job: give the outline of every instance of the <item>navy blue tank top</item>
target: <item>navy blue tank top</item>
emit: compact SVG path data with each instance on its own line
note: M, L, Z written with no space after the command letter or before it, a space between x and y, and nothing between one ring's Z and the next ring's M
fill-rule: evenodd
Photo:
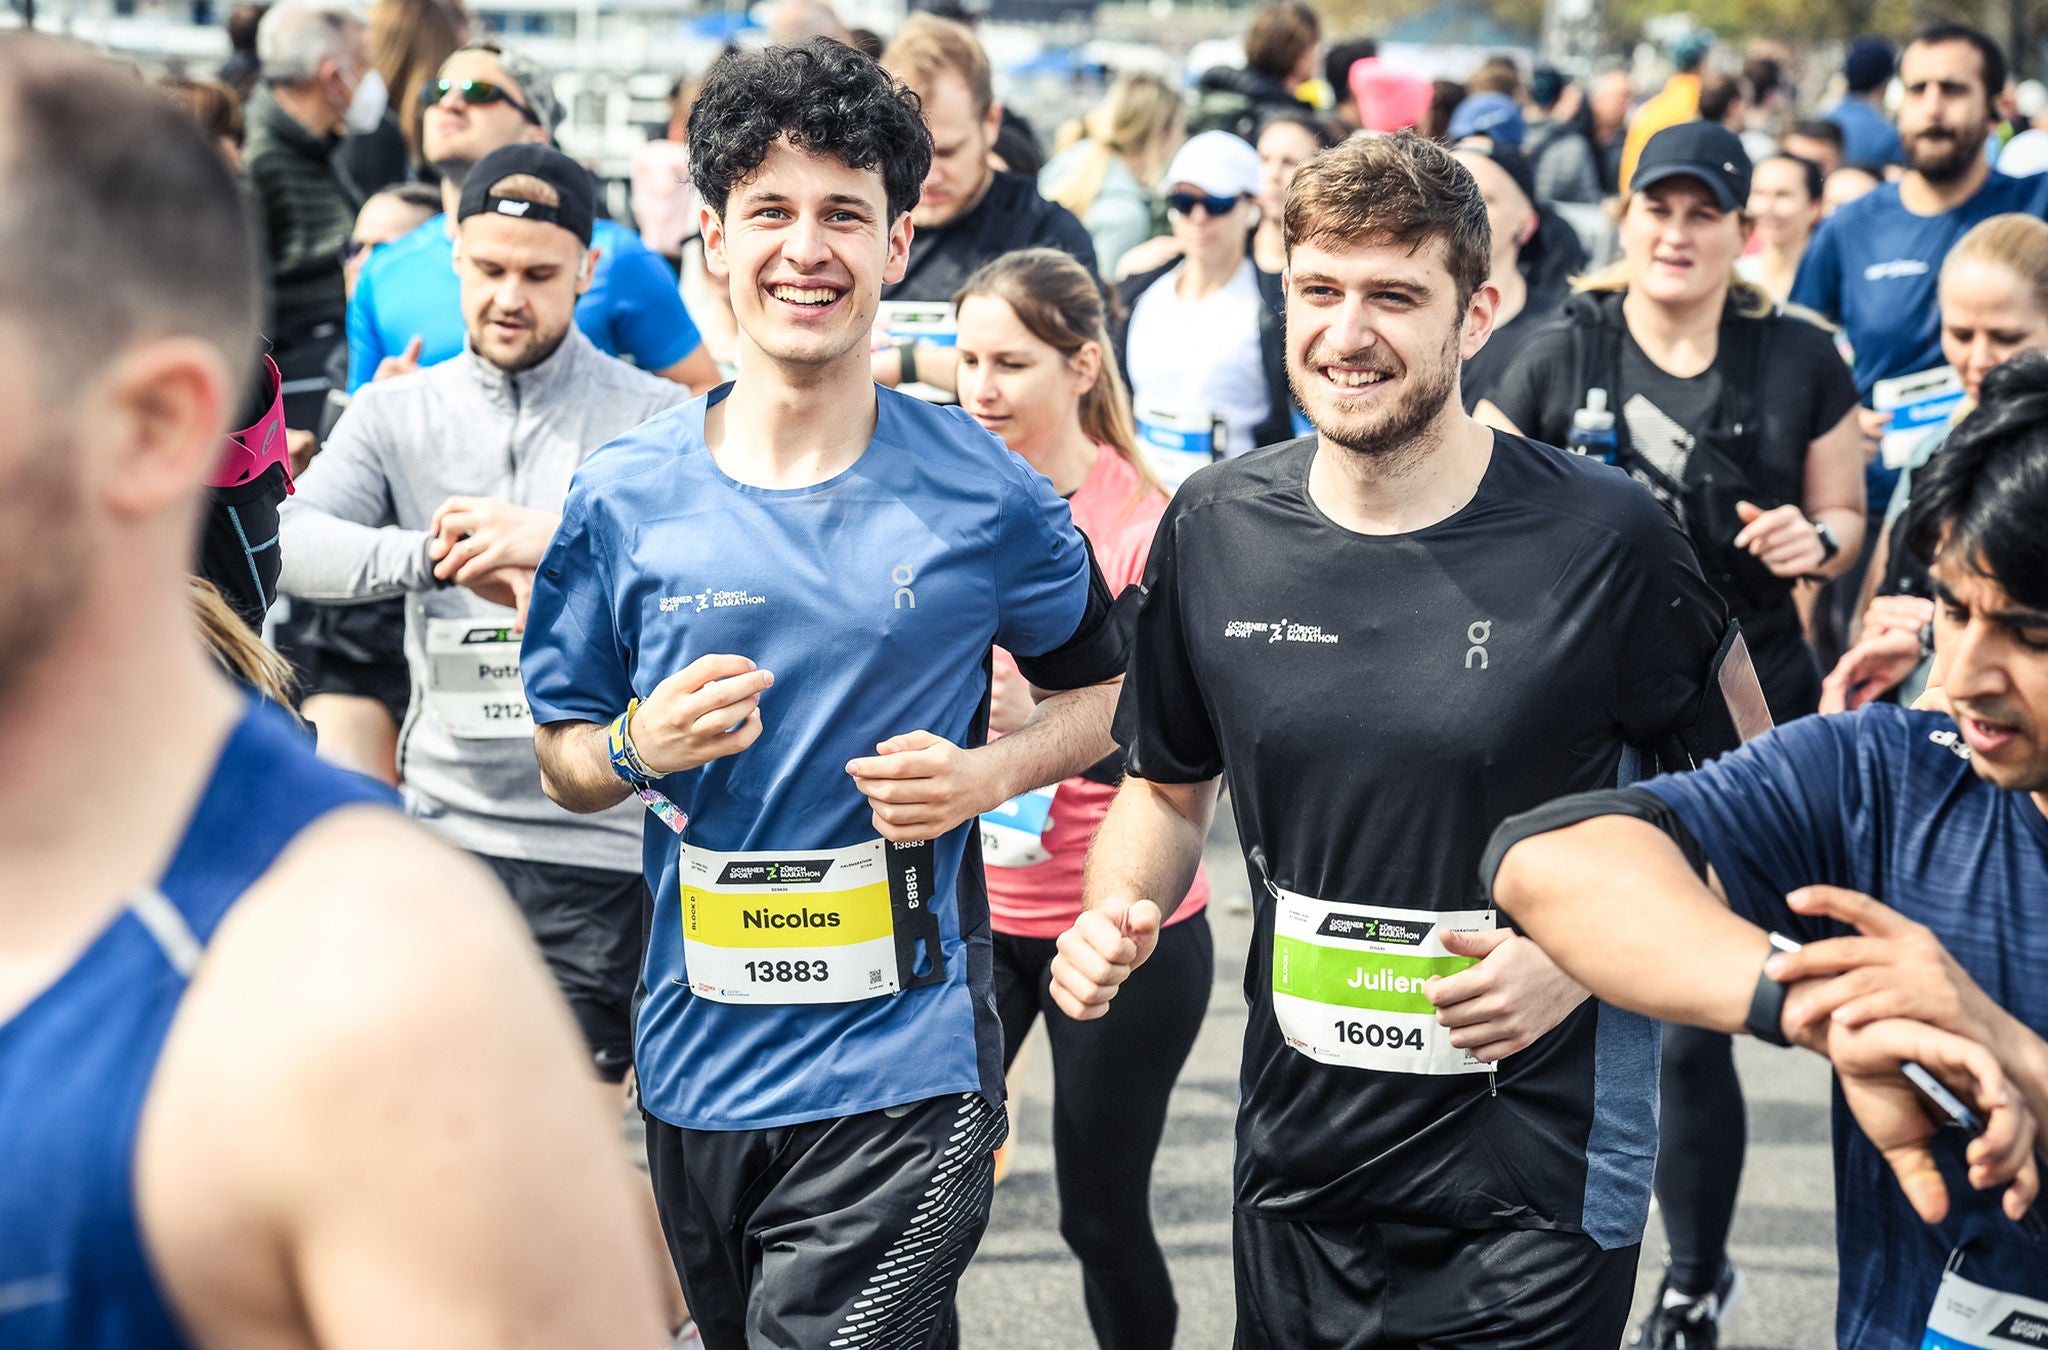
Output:
M159 1055L186 988L224 914L305 827L337 806L394 800L386 788L316 760L303 734L279 711L254 700L228 740L166 871L156 885L136 893L74 965L0 1028L0 1345L12 1350L146 1350L188 1345L157 1284L145 1251L135 1208L133 1165L138 1121Z

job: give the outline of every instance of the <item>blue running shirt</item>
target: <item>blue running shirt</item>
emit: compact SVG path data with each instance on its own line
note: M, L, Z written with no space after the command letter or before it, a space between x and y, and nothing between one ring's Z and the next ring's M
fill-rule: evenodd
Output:
M876 433L859 460L835 478L808 488L774 491L740 484L723 474L703 442L704 412L729 386L655 418L597 451L577 470L558 531L538 573L521 661L535 722L606 722L701 655L733 652L775 673L761 703L764 732L751 748L663 780L663 790L689 818L688 843L721 852L845 847L877 838L868 805L844 767L890 737L922 728L963 746L982 742L991 644L1031 657L1057 649L1074 634L1086 609L1090 565L1085 546L1050 484L962 412L881 389ZM667 1123L702 1130L752 1129L834 1118L965 1091L1002 1099L1000 1032L992 1013L989 920L972 820L937 840L935 896L946 972L945 983L850 1003L754 1006L699 999L686 986L676 835L650 815L645 832L644 869L656 901L635 1040L644 1105Z
M404 237L377 249L363 269L347 312L350 393L373 378L382 358L400 355L415 334L424 340L419 365L430 367L463 351L466 337L446 215L436 215ZM601 251L589 289L577 300L576 323L605 354L629 359L645 371L658 372L690 355L702 340L683 305L675 277L662 260L615 220L596 221L592 245Z
M2048 821L2027 794L2000 790L1971 771L1967 747L1948 718L1876 703L1856 713L1794 721L1693 773L1656 778L1642 785L1666 801L1695 836L1739 915L1806 942L1845 934L1845 925L1792 913L1784 896L1798 887L1824 883L1869 894L1931 930L1990 997L2038 1034L2048 1033ZM2048 1287L2048 1243L2036 1243L1997 1211L1995 1194L1974 1192L1940 1145L1952 1208L1944 1224L1928 1226L1910 1208L1885 1162L1847 1113L1837 1092L1833 1125L1839 1272L1837 1335L1840 1350L1916 1350L1950 1250L1963 1245L1970 1280L2038 1298Z

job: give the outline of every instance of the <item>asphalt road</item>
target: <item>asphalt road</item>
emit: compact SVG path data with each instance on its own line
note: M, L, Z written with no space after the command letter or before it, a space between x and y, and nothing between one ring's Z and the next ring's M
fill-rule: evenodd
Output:
M1814 1056L1757 1045L1744 1039L1736 1045L1750 1113L1750 1145L1731 1251L1747 1278L1747 1293L1728 1327L1723 1350L1815 1350L1832 1345L1835 1270L1827 1066ZM1154 1180L1154 1217L1174 1275L1180 1307L1179 1346L1191 1350L1229 1347L1234 1324L1229 1243L1229 1177L1239 1055L1245 1019L1240 986L1250 927L1244 869L1226 818L1209 841L1217 967L1207 1023L1177 1087ZM965 1350L1035 1350L1092 1345L1075 1262L1058 1236L1050 1141L1050 1072L1042 1034L1035 1034L1016 1079L1017 1145L1007 1177L997 1191L990 1229L960 1288ZM1638 1313L1655 1290L1663 1253L1655 1213L1639 1276Z

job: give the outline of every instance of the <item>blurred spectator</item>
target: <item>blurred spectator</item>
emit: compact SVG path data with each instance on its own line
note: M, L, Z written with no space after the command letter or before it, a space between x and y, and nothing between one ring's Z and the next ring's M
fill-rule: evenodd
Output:
M1619 169L1619 187L1623 194L1628 192L1636 160L1650 137L1664 128L1691 120L1698 115L1702 79L1701 72L1713 42L1712 35L1704 30L1693 30L1672 42L1669 54L1675 70L1659 93L1644 102L1629 122Z
M334 345L342 339L346 300L340 254L362 197L336 169L332 156L344 130L373 127L385 112L382 84L367 55L365 27L345 0L284 0L264 16L257 36L265 83L248 106L245 176L254 197L265 246L272 306L267 332L284 382L286 425L307 431L316 426L326 399L325 367Z
M1620 168L1626 145L1628 119L1634 104L1634 91L1627 68L1609 68L1597 76L1587 96L1587 109L1591 119L1590 138L1594 148L1604 194L1610 196L1619 194Z
M235 91L239 101L245 104L253 94L261 77L261 64L257 54L257 31L261 20L269 8L269 4L237 3L228 10L224 24L231 48L230 55L220 68L217 77Z
M683 243L698 232L696 201L690 178L686 137L687 114L694 97L693 82L679 79L671 86L666 100L669 116L659 135L652 136L634 151L630 172L632 213L641 241L680 277Z
M868 28L853 28L849 34L848 42L863 54L879 62L885 45L879 34Z
M814 37L826 37L852 46L852 34L843 24L834 8L824 0L779 0L769 9L765 27L769 45L798 45Z
M368 11L368 37L370 56L389 91L406 155L409 178L425 164L420 139L424 109L418 97L422 85L436 73L449 56L467 41L469 24L464 10L452 0L374 0ZM359 177L359 185L370 191L370 186Z
M1079 138L1060 150L1038 175L1041 195L1079 216L1091 236L1098 265L1109 276L1124 253L1149 238L1153 231L1153 186L1180 141L1184 123L1180 93L1171 84L1155 76L1140 73L1121 76L1101 104L1078 123Z
M1816 164L1826 178L1844 164L1844 134L1839 124L1825 119L1810 119L1796 122L1780 143L1782 151Z
M1491 399L1499 379L1528 338L1556 316L1568 292L1562 285L1533 291L1520 271L1520 252L1537 236L1540 222L1534 198L1534 178L1526 157L1511 147L1496 143L1490 151L1461 146L1453 154L1472 173L1485 201L1492 240L1492 266L1488 281L1501 293L1492 331L1482 349L1462 365L1461 392L1467 413L1483 398Z
M1255 134L1259 116L1268 108L1306 106L1295 90L1316 77L1320 64L1320 21L1312 8L1298 0L1268 0L1252 16L1244 43L1246 65L1242 68L1217 67L1201 73L1195 107L1189 119L1190 131L1229 130L1249 142Z
M1341 128L1318 114L1276 109L1266 120L1255 143L1261 171L1256 202L1260 215L1254 232L1252 252L1268 306L1276 313L1284 313L1284 300L1278 280L1286 265L1282 212L1287 191L1301 164L1320 151L1336 145L1343 137Z
M883 289L875 365L876 379L892 387L915 383L950 399L956 358L950 342L952 297L980 265L1014 249L1040 246L1057 247L1093 270L1096 261L1089 233L1070 211L1039 196L1033 179L993 169L989 161L1003 116L994 98L989 60L971 30L959 22L912 13L883 52L883 67L919 95L933 144L932 164L911 217L915 228L904 276ZM914 301L923 321L913 333L894 323L897 306Z
M1466 98L1466 89L1462 83L1441 79L1431 80L1431 92L1426 116L1418 128L1421 134L1429 139L1443 141L1448 138L1450 123L1456 109Z
M1471 94L1455 106L1445 131L1445 139L1455 144L1475 137L1484 138L1493 143L1520 149L1525 139L1526 128L1521 108L1510 93L1500 91L1484 91Z
M1843 68L1848 94L1821 116L1843 129L1842 162L1868 168L1905 164L1906 158L1901 137L1883 111L1884 94L1896 67L1896 54L1891 44L1878 37L1861 37L1851 44Z
M1781 62L1776 56L1759 53L1754 47L1743 63L1742 76L1748 108L1746 125L1738 131L1754 164L1780 152L1779 137L1784 130L1794 95L1786 83Z
M1324 61L1324 80L1331 88L1335 102L1332 114L1349 131L1360 130L1363 126L1351 77L1352 68L1357 62L1377 56L1377 42L1369 37L1339 42L1329 48Z
M1838 209L1867 195L1882 185L1882 181L1868 169L1852 166L1844 166L1826 175L1824 181L1822 203L1822 219L1832 216Z
M1755 164L1746 211L1753 224L1752 238L1760 247L1737 262L1737 274L1780 304L1788 298L1801 259L1821 218L1823 181L1817 165L1793 156L1780 154Z
M1523 84L1519 66L1512 57L1497 55L1486 59L1464 82L1468 96L1489 93L1503 94L1514 100L1519 100L1523 92Z
M1181 260L1129 279L1121 289L1128 320L1119 336L1119 362L1129 379L1142 450L1170 488L1206 463L1291 437L1293 428L1279 318L1265 303L1247 247L1260 179L1259 155L1239 137L1221 131L1194 135L1177 153L1164 178L1172 232L1184 250Z
M218 80L191 80L168 77L160 81L160 87L183 104L220 153L231 170L241 170L245 132L241 102L230 85Z
M1528 108L1522 148L1533 171L1535 200L1540 203L1597 204L1604 196L1592 146L1571 116L1579 100L1578 89L1553 67L1539 66L1533 71L1528 86Z
M1704 78L1701 84L1697 114L1701 120L1717 123L1740 135L1746 122L1747 106L1740 80L1728 75L1715 73Z
M1034 131L1028 121L1008 107L1003 107L996 138L990 150L990 165L997 171L1014 174L1035 181L1043 169L1045 158Z

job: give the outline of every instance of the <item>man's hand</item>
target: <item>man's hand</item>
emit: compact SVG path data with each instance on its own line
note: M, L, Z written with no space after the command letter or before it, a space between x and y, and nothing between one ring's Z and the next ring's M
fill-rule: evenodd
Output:
M982 771L985 758L923 729L881 741L875 756L853 759L845 766L859 791L871 802L873 824L883 838L899 842L935 839L962 823L1002 803L1005 794Z
M1029 683L1010 661L998 656L993 662L992 692L989 724L991 732L1006 735L1019 729L1028 721L1036 706Z
M1811 886L1790 893L1788 903L1796 913L1833 918L1857 928L1862 936L1831 938L1807 944L1797 951L1774 953L1765 965L1770 978L1795 986L1786 997L1781 1021L1788 1036L1797 1037L1826 1019L1850 1028L1889 1018L1909 1018L1969 1039L1997 1052L2008 1016L1949 954L1932 931L1868 896L1837 887Z
M1159 905L1149 900L1111 899L1081 912L1074 925L1056 941L1057 952L1050 966L1050 991L1056 1004L1070 1018L1084 1021L1102 1018L1123 982L1153 954L1164 921Z
M1917 630L1884 629L1874 632L1866 626L1862 640L1842 656L1823 682L1819 712L1827 715L1856 710L1900 684L1917 669L1923 658Z
M1433 976L1423 986L1424 995L1438 1008L1437 1021L1451 1030L1450 1043L1489 1064L1524 1049L1556 1026L1588 996L1587 991L1560 970L1535 942L1504 928L1485 933L1444 929L1442 943L1452 954L1480 958L1479 964L1449 977Z
M1739 501L1736 506L1737 515L1745 523L1733 540L1735 546L1745 549L1764 563L1776 577L1795 578L1811 574L1826 561L1826 550L1812 524L1798 505L1790 503L1766 510L1747 501Z
M636 710L628 729L641 759L649 769L664 775L691 770L715 759L739 753L755 742L764 729L759 705L762 692L773 684L773 672L758 669L748 658L730 654L706 654L661 682Z
M2039 1166L2033 1154L2038 1124L2006 1077L1995 1055L1978 1043L1916 1021L1890 1018L1856 1026L1828 1025L1818 1046L1834 1065L1846 1103L1862 1129L1892 1168L1905 1195L1923 1221L1936 1224L1948 1215L1949 1195L1934 1158L1932 1142L1939 1129L1933 1107L1903 1075L1901 1067L1906 1060L1919 1063L1976 1110L1985 1123L1985 1133L1970 1142L1964 1152L1970 1185L1980 1190L2006 1185L2001 1207L2010 1219L2020 1220L2040 1192Z
M303 474L321 447L312 430L288 429L285 431L289 472L294 481Z
M1876 458L1881 451L1883 438L1889 428L1893 415L1890 411L1880 412L1872 409L1859 407L1857 413L1859 430L1863 438L1866 463Z
M1877 595L1866 608L1860 635L1865 639L1884 631L1899 631L1916 635L1934 619L1934 602L1921 596L1899 595Z
M516 566L506 566L486 571L474 572L462 584L485 601L515 609L513 631L523 633L532 594L535 574L533 569Z
M435 560L434 574L437 579L467 585L471 576L507 567L538 568L560 519L559 515L494 499L458 496L449 498L435 513L429 528L428 556Z
M385 380L415 373L420 369L418 362L423 349L423 335L413 335L400 356L382 358L372 377L372 382Z

